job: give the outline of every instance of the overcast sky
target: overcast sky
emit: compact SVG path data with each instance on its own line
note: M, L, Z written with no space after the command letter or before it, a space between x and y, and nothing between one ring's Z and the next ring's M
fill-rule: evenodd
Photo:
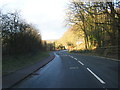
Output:
M65 9L68 7L66 7L69 0L0 0L0 8L2 8L2 10L11 11L9 12L17 10L20 11L21 16L22 14L23 19L25 19L28 23L32 23L36 25L36 26L40 31L41 35L42 33L42 38L43 40L50 39L56 39L60 38L67 29L64 24L66 23L64 23L65 15Z

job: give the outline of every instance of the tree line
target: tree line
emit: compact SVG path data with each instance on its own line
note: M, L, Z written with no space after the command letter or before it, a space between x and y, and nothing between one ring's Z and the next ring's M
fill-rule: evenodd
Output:
M94 47L92 46L100 47L117 46L118 46L118 40L120 40L118 37L119 33L120 25L120 8L119 4L120 2L116 1L112 2L82 2L79 0L72 0L68 5L67 16L66 21L68 26L69 24L73 29L71 30L78 32L84 31L85 48L88 49Z
M29 53L33 53L39 51L45 51L46 49L46 44L45 40L43 43L41 36L41 35L38 31L38 30L34 25L30 24L28 24L25 20L20 17L20 15L17 11L13 13L4 13L0 12L0 24L1 28L0 28L2 32L2 52L3 56L6 55L16 55Z

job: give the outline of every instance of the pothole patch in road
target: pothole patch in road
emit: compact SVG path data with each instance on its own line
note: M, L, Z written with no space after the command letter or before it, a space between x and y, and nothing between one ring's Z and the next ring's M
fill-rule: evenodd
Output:
M69 67L69 69L79 69L79 67Z

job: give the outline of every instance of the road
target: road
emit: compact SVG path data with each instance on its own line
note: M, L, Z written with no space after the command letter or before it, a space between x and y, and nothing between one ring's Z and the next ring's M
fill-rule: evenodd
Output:
M74 54L68 53L64 51L57 51L53 54L55 54L55 58L49 63L39 70L13 87L14 88L118 88L118 61L111 60L103 58L101 58L93 56L89 56Z

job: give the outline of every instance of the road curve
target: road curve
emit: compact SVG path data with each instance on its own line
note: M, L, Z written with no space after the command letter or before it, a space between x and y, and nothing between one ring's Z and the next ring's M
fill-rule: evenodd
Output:
M116 61L108 60L101 58L91 56L87 56L75 54L71 54L64 51L58 51L60 52L55 52L55 56L54 60L53 60L45 66L21 82L12 88L118 88L118 62Z

